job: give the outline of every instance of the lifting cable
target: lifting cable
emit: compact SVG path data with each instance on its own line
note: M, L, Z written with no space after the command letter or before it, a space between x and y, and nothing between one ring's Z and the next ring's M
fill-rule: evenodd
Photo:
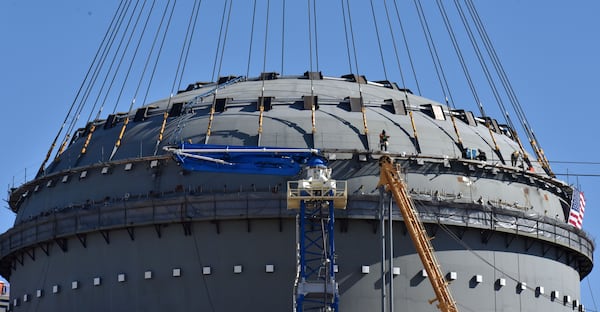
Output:
M311 7L311 0L307 0L307 6L308 24L307 22L308 30L309 52L309 72L310 88L311 104L311 120L312 128L311 132L313 136L313 146L314 144L314 137L316 133L316 110L314 98L314 85L312 71L313 73L313 62L312 39L312 34L313 34L312 30ZM316 29L315 31L315 42L316 40ZM317 62L317 69L318 67L318 60ZM316 21L315 26L316 28ZM315 17L316 20L316 14Z
M189 19L184 41L181 51L169 98L165 110L163 114L163 118L155 146L153 155L157 155L159 146L162 141L164 132L172 103L173 95L177 86L178 90L181 86L181 83L187 62L192 41L194 36L194 32L202 1L195 0L192 10L192 14ZM151 50L146 64L146 66L150 58ZM176 77L179 73L179 79ZM154 41L156 43L156 36ZM144 71L145 73L145 66Z
M393 45L397 64L402 83L403 89L404 99L406 106L406 108L409 113L410 118L413 129L413 134L415 138L415 146L420 154L420 148L418 143L416 126L414 120L409 100L408 93L405 82L405 80L399 56L396 42L394 34L392 27L387 4L385 0L384 1L384 5L390 33L392 40ZM397 15L397 16L399 20L399 15ZM412 65L412 59L411 62Z
M95 101L94 108L101 96L102 91L104 87L107 82L122 45L125 40L126 35L130 26L135 12L140 1L138 0L135 5L129 18L125 29L123 32L117 48L115 51L103 82ZM103 100L98 112L97 116L99 116L105 104L120 67L123 61L125 53L129 45L131 39L130 37L122 54L116 69L115 70L111 79ZM89 132L85 143L78 157L79 160L82 155L87 152L87 147L91 139L93 132ZM123 15L123 20L120 21L117 31L113 40L116 39L117 32L119 31L125 18ZM113 115L116 109L117 102L115 102L115 106L113 110ZM129 11L129 3L127 8L123 13ZM115 42L111 42L110 49L112 49L112 44Z
M375 29L376 37L377 39L380 56L383 70L385 79L389 81L386 68L385 61L381 44L381 38L380 40L379 30L375 13L373 2L373 0L370 0L370 4L373 21ZM387 12L387 7L386 10Z
M347 26L346 15L346 11L344 3L344 0L340 0L342 9L342 13L344 24L344 28L346 47L346 52L348 60L348 64L350 72L351 73L353 72L350 49L349 43Z
M314 25L315 48L315 55L316 67L317 73L320 69L319 62L318 43L318 39L317 20L316 1L317 0L312 0L313 2L313 13L314 17L313 21ZM310 9L309 7L309 11L310 13Z
M410 51L408 42L405 30L402 21L400 17L399 11L396 0L394 0L394 4L396 15L401 31L403 38L403 40L409 62L411 66L411 68L417 89L419 95L422 95L415 68L411 53ZM407 89L407 87L404 83L404 78L403 80L403 88ZM387 11L387 7L386 5L386 9ZM394 46L396 46L395 43Z
M353 29L352 17L351 16L350 5L348 0L346 0L346 5L348 16L349 25L353 50L354 61L356 69L356 83L358 84L358 88L361 108L363 123L364 130L364 134L367 139L367 147L368 145L368 131L365 105L363 99L361 83L361 79L360 72L358 64L356 48L356 42Z
M508 83L507 78L503 75L503 71L501 65L490 40L485 30L482 22L473 4L466 1L465 2L475 26L478 31L479 35L483 42L487 52L502 83L508 94ZM507 110L502 102L497 102L505 116L505 119L510 128L512 136L517 143L525 161L527 164L531 164L527 154L517 133L516 128L512 122ZM512 101L509 93L508 95L510 100Z
M500 61L476 9L472 1L470 0L464 0L474 21L488 53L504 87L511 103L523 127L533 149L538 159L546 173L551 177L555 176L551 169L548 161L543 151L538 145L537 141L533 132L529 126L526 117L503 67ZM523 156L529 166L531 164L526 153L524 151L521 143L517 136L516 131L513 126L512 132L523 152ZM508 113L509 112L505 111L507 121L509 120Z
M263 67L261 77L262 82L261 91L259 110L259 114L258 137L258 146L260 146L261 142L263 127L264 100L265 82L266 76L265 76L267 57L268 37L270 5L270 0L267 0L265 27L264 47L263 56Z
M46 163L49 159L64 128L72 112L84 86L88 80L88 78L105 43L109 33L110 33L110 26L106 32L100 45L97 50L92 62L88 68L88 69L72 103L46 155L37 173L36 177L41 176L44 172ZM64 148L69 140L70 136L70 131L67 130L63 142L56 155L55 160L58 160ZM122 0L119 5L111 21L110 25L112 26L119 13L120 8L123 6L124 0ZM72 129L73 121L69 127Z
M111 36L103 54L101 61L98 65L91 84L90 84L82 101L86 102L92 92L92 88L95 84L100 72L104 65L119 33L130 7L132 1L130 1L121 13L118 23L113 30ZM121 39L116 51L115 51L108 69L107 70L100 88L90 111L90 115L88 117L88 125L92 117L92 114L96 107L97 106L115 62L118 51L122 45L123 39ZM83 146L78 156L77 161L87 152L87 148L90 142L96 128L95 122L93 122L87 134L87 136ZM106 101L106 96L99 108L94 121L99 119Z
M482 103L477 92L472 78L470 74L463 55L457 40L453 29L449 19L445 8L443 4L440 0L436 1L439 10L444 22L445 26L454 48L462 68L464 74L476 103ZM456 123L452 109L449 113L458 139L458 144L461 150L464 151L464 148ZM491 136L497 151L498 155L504 164L503 157L499 151L494 137L492 133L490 128L488 127L490 130L490 136Z
M81 112L90 95L102 68L116 36L125 16L124 14L128 9L130 1L127 7L123 6L118 8L103 40L103 48L98 62L96 64L92 76L80 101L77 116L73 121L68 131L70 134ZM95 110L97 101L95 101L90 110L86 124L86 128L82 134L88 133L84 146L86 149L90 138L96 127L95 121L99 118L100 114L99 111L94 122L90 122L94 110ZM55 157L55 159L59 159L67 144L68 136L67 135ZM78 158L81 156L81 153Z
M425 38L427 43L428 50L432 60L436 73L444 98L450 98L450 101L453 105L454 101L444 73L434 41L422 6L420 0L413 0L418 14L420 24Z
M227 8L228 2L230 1L224 1L223 11L222 13L221 22L216 48L212 74L211 79L216 84L218 84L218 80L219 79L215 80L215 72L217 68L217 64L219 61L219 55L221 48L221 41L223 34L223 30ZM218 94L218 88L215 88L215 92L213 94L213 99L210 111L209 119L206 134L205 140L204 144L208 144L208 141L211 134L211 129L214 118L216 102L217 92ZM224 49L224 43L223 46Z
M493 81L491 74L486 62L474 36L471 28L467 20L463 9L458 0L454 0L455 7L456 7L460 17L469 39L484 73L485 76L488 83L497 102L502 108L504 105L502 99L500 96L497 88ZM485 124L488 129L489 133L494 145L494 149L502 162L503 164L505 162L502 155L498 144L492 130L492 126L490 122L486 120ZM487 118L487 117L483 108L483 104L480 102L477 104L480 110L482 117Z
M282 5L282 21L281 42L281 75L284 75L284 65L285 35L285 18L286 6L286 2L287 1L283 0Z
M146 19L146 23L142 29L141 33L134 51L123 81L119 93L115 102L115 110L119 102L123 93L126 84L130 74L136 57L144 35L147 28L147 22L151 14L149 13ZM112 159L120 146L124 133L129 122L132 109L135 104L136 100L135 95L131 102L125 119L121 129L117 140L114 145L113 149L109 158L109 162ZM146 1L144 1L136 19L133 27L128 39L127 44L123 52L122 57L120 61L123 61L125 57L125 52L128 50L129 44L133 38L142 14L146 5ZM135 7L134 10L135 13Z
M248 57L247 68L246 73L246 77L249 77L249 75L251 60L253 42L254 34L255 21L256 13L256 0L254 0L253 3L253 10L251 26L250 33L250 39Z

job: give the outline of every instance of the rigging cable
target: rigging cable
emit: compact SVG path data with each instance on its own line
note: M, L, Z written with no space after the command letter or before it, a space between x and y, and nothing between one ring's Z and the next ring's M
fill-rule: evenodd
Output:
M36 178L42 175L45 169L45 165L49 159L52 152L55 147L59 137L65 126L69 118L77 100L86 83L94 65L101 51L110 32L111 27L119 14L119 11L125 1L126 0L122 0L119 5L103 38L100 45L97 50L92 62L88 68L88 69L72 103L66 115L64 120L57 133L37 173ZM65 138L55 157L57 161L59 157L64 149L64 147L69 139L70 133L68 130L65 135Z
M415 140L415 144L416 150L420 152L420 148L418 142L418 138L416 126L410 105L408 93L406 86L403 72L400 61L396 42L394 34L392 27L387 4L385 0L384 1L385 10L390 32L394 49L397 64L401 79L403 88L402 92L404 96L405 104L411 120L411 125L413 129L413 133ZM459 138L460 141L460 135Z
M92 91L93 85L95 85L97 79L111 50L126 18L126 14L129 10L131 4L131 0L122 12L117 25L113 31L109 43L106 47L101 61L98 65L91 84L89 85L83 100L82 103L87 101ZM91 119L92 114L99 102L113 67L115 63L118 52L124 39L121 39L117 48L112 57L109 67L106 71L102 84L96 96L88 117L88 124ZM90 142L96 128L95 123L92 123L83 146L76 161L78 162L81 157L87 152L87 148ZM100 106L96 114L95 121L100 118L105 103L105 99Z
M157 155L160 143L161 143L169 114L169 110L172 105L172 101L175 88L181 89L181 83L186 66L191 46L202 1L195 0L192 10L192 14L189 19L184 41L178 62L169 98L164 112L160 130L154 149L153 155ZM177 83L177 76L179 73L179 80ZM152 50L148 56L148 60L149 60ZM144 71L145 73L145 66Z
M256 13L256 0L254 0L253 3L253 10L251 26L250 33L250 39L248 57L247 68L246 73L246 77L249 77L249 73L251 61L252 49L254 34L255 21Z
M99 60L96 64L93 71L92 76L80 101L77 111L77 115L70 125L68 132L71 133L80 114L91 93L109 52L124 18L124 14L128 9L130 2L126 7L124 6L118 8L115 16L119 15L117 19L113 19L107 30L110 34L107 39L108 39L102 50ZM93 112L96 107L97 101L95 101L90 110L86 124L86 131L92 133L95 128L95 123L90 123ZM67 141L65 140L62 145L60 150L56 154L55 158L58 159L66 146ZM96 115L96 119L99 119L100 112Z
M154 78L163 49L166 39L169 28L170 27L177 0L174 0L165 27L161 41L153 67L146 90L143 101L143 103L146 103L152 83L154 80ZM161 29L168 11L169 5L172 0L168 0L162 15L161 20L156 32L154 42L153 40L152 48L153 50L160 34Z
M449 19L445 8L443 4L440 0L437 0L436 2L441 15L444 22L445 26L454 48L462 68L464 74L472 94L476 102L477 103L481 103L480 99L475 87L474 83L467 66L464 57L457 40L453 29ZM458 145L461 151L464 151L464 147L461 139L460 134L455 121L454 114L452 110L450 110L449 113L456 135L457 135ZM498 155L504 164L503 158L499 150L494 137L490 129L490 136L491 136L497 151Z
M591 298L594 306L594 310L596 310L597 311L598 309L596 305L596 302L594 297L594 293L593 293L590 281L590 277L588 275L587 280L587 282L590 293Z
M376 37L377 39L380 56L384 74L385 80L389 81L386 68L383 52L381 44L381 38L380 40L379 30L375 13L373 2L373 0L370 0L370 4L372 16L375 28Z
M487 81L497 102L502 107L504 107L503 101L499 94L498 90L494 82L489 69L477 42L473 34L473 32L467 20L463 9L458 0L454 0L455 7L456 7L460 17L469 39L484 73ZM489 133L494 145L494 148L501 161L504 163L504 160L500 150L499 146L495 137L492 130L492 126L484 111L483 104L481 102L477 103L483 118L487 119L485 124L488 129Z
M356 42L353 29L352 17L351 16L350 5L348 0L346 0L346 7L348 11L348 16L351 36L352 40L351 39L353 50L354 60L356 69L355 82L357 83L358 87L361 110L363 122L364 131L364 135L367 139L367 148L368 146L368 131L366 115L366 111L362 94L362 88L361 84L363 79L361 78L358 64L356 48Z
M314 85L312 71L313 73L313 60L312 41L312 37L313 31L312 33L311 10L311 1L307 0L307 10L308 20L307 27L308 25L309 57L309 75L310 85L311 107L311 126L312 124L311 132L313 136L313 146L314 144L314 137L316 134L316 111L314 97ZM316 36L316 30L315 32L315 38ZM315 26L316 28L316 21ZM317 55L317 53L314 54Z
M262 129L263 124L264 102L265 80L267 78L265 73L266 69L267 56L268 38L269 23L270 7L270 0L267 0L266 16L265 25L264 49L263 54L263 68L261 76L262 84L261 89L261 93L259 109L259 114L258 137L258 146L261 146L261 142L263 127Z
M313 0L313 13L314 17L313 21L314 25L315 47L315 57L317 73L320 70L319 63L318 42L318 38L317 21L316 0ZM309 7L309 11L310 13L310 9Z
M286 2L287 1L283 0L282 5L282 21L281 42L281 75L284 75L284 62L285 34L285 22Z
M344 25L345 40L346 44L346 49L348 61L349 68L351 73L353 72L350 49L349 43L347 26L346 15L346 10L344 4L344 0L340 0L342 9Z
M215 82L215 73L219 57L219 52L221 48L221 42L225 17L228 1L224 1L224 3L219 32L218 39L216 47L215 55L212 72L211 81ZM205 139L204 144L208 144L208 141L211 134L211 130L212 124L214 118L216 102L217 92L218 94L218 88L215 88L215 92L213 94L213 99L211 107Z
M119 93L115 102L115 109L119 102L130 74L140 46L144 35L147 28L147 23L142 29L141 33L139 38L131 60L120 89ZM117 151L121 144L122 139L127 126L130 119L130 115L136 100L134 96L131 102L129 107L128 112L121 129L117 140L110 155L109 160L111 160ZM125 53L128 49L129 43L133 37L146 4L145 0L142 6L137 17L133 28L130 34L126 48L124 49L121 61L124 59ZM148 20L150 16L148 13Z
M428 49L435 69L437 78L444 97L448 103L448 98L450 98L450 102L454 105L454 101L452 97L450 89L448 86L447 82L435 44L422 6L420 0L413 0L418 14L419 20L424 36L426 40Z
M405 48L411 67L413 75L417 89L419 95L422 95L420 86L418 81L416 72L411 52L410 51L408 42L405 30L401 19L399 13L399 11L396 0L394 0L394 5L397 18L401 31ZM403 88L407 88L403 81Z
M172 104L171 100L173 95L173 90L172 88L168 103L163 114L163 118L155 146L153 155L156 156L158 152L158 147L162 141L166 124ZM147 60L143 72L145 73L147 66L156 45L158 39L160 35L160 31L164 22L168 9L170 1L169 0L163 11L160 23L155 34L150 51L148 54ZM146 103L146 101L151 83L152 83L158 61L160 57L162 50L163 45L166 37L169 25L167 23L164 34L159 51L155 59L154 65L151 73L151 77L147 87L146 92L144 96L143 103ZM172 16L175 5L174 3L171 13ZM169 21L170 24L170 18ZM187 61L187 55L186 58ZM141 84L141 78L140 81Z
M495 68L506 91L510 101L521 124L539 161L542 165L542 167L549 176L553 177L554 175L551 169L548 161L542 149L538 145L537 141L533 132L529 126L527 119L509 80L500 61L476 9L472 1L470 0L465 0L470 13L473 17L473 19ZM517 143L522 144L516 135L516 131L513 127L513 131L517 139ZM524 158L530 165L530 162L526 153L524 153ZM507 118L508 118L508 112L504 111Z

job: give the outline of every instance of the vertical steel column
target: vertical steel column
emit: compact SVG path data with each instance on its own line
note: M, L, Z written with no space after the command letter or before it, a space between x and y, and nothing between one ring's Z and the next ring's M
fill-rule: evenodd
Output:
M305 269L306 265L305 252L305 236L306 216L305 212L306 206L304 200L300 201L299 221L299 250L298 255L300 259L299 264L299 269L300 271L299 276L300 280L299 285L303 285L306 281L306 276ZM302 312L303 310L304 293L300 290L297 295L296 306L296 311Z
M385 267L386 254L385 247L386 249L385 226L384 220L385 218L385 187L380 185L380 200L379 198L380 204L380 220L381 238L380 236L381 242L381 278L382 282L381 293L381 311L384 312L386 311L386 281L385 274L386 276Z
M309 201L308 206L305 200L301 200L298 223L298 259L299 267L295 298L295 307L298 312L317 309L327 311L338 311L339 301L339 294L334 272L335 258L334 227L335 223L334 212L334 200L321 200Z
M389 311L392 312L394 311L394 294L393 279L394 257L393 231L393 227L392 210L393 204L391 194L388 197L389 201L388 210L388 223L389 233L388 237L389 245L388 249L389 251L389 268L388 270L390 275L389 278L389 307L390 307Z
M339 296L336 280L334 268L335 262L335 253L334 226L335 222L334 211L334 204L333 200L329 200L329 216L328 227L329 249L328 259L329 261L329 279L328 284L331 284L333 292L333 301L330 307L334 309L332 310L338 312Z

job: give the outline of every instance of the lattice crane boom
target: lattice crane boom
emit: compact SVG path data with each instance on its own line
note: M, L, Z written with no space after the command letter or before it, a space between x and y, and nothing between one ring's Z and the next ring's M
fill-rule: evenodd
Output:
M415 208L414 203L407 191L405 183L399 176L398 172L394 166L392 160L389 156L382 156L379 161L380 169L380 178L379 185L385 186L392 194L401 212L408 231L423 265L428 275L431 284L437 298L430 302L438 301L437 307L444 312L458 312L456 304L449 290L448 284L443 275L434 253L434 250L423 224L419 218Z

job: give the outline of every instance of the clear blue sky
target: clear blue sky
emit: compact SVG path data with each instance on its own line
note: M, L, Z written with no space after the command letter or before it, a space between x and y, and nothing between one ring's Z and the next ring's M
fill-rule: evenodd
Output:
M600 29L600 0L561 1L523 0L503 1L476 1L479 11L532 127L550 161L591 162L587 164L553 163L554 172L600 175L600 160L596 125L600 124L600 78L600 42L598 33ZM3 152L0 156L0 181L6 190L13 185L19 185L34 176L72 101L119 1L62 0L54 1L2 0L0 4L0 97L4 111L1 126ZM587 202L584 228L592 238L600 237L600 213L598 209L600 198L600 177L562 176L567 182L580 185L586 196ZM320 46L321 66L325 74L336 75L348 73L343 49L326 57L328 47L346 44L333 36L329 41L321 36ZM215 41L206 41L204 47L209 47L208 61L199 62L197 55L186 70L184 84L198 80L210 80ZM359 65L368 78L383 79L377 50L371 50L372 57L361 61ZM245 74L246 49L225 55L225 63L234 64L225 74ZM286 66L288 73L299 74L308 69L306 58L298 62L294 50L307 49L301 46L288 52ZM0 233L12 226L14 216L5 203L0 211ZM295 17L290 12L287 45L294 47L296 34L302 34L306 29L294 29L291 22L306 17ZM477 110L465 102L472 102L465 87L456 87L457 106ZM595 309L587 279L581 283L582 301L589 310ZM588 279L600 305L600 270L595 269ZM168 96L173 77L160 81L154 99ZM256 56L250 74L256 76L262 67L262 45L255 46ZM434 83L424 84L423 95L442 101ZM269 50L275 57L267 70L279 71L279 46ZM330 27L320 20L319 31L324 34L339 29L340 25ZM248 27L236 27L233 31L241 38L248 35ZM450 78L462 79L462 72L449 72ZM394 67L393 57L390 53L385 60ZM120 105L120 110L127 110L129 99ZM205 31L202 36L216 37L214 32ZM219 10L211 16L200 16L209 20L220 14ZM356 23L372 23L369 19L357 19ZM452 50L443 50L442 54L455 56ZM495 109L489 108L490 114L500 117ZM398 80L397 74L390 74L390 80ZM166 55L176 59L176 52ZM181 33L186 30L179 25Z

